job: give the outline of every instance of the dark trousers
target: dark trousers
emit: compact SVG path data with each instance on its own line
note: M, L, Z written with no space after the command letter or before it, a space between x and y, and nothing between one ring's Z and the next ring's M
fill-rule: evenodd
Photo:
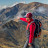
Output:
M33 46L29 47L28 45L29 41L29 38L27 38L27 42L26 40L25 44L23 48L35 48L35 37L34 37L31 45Z

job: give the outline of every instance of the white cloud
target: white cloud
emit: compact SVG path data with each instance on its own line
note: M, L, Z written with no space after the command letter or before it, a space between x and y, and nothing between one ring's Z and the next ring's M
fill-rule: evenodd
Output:
M5 5L1 6L0 5L0 10L5 9L3 8L7 8L7 6Z
M8 7L12 7L16 5L17 4L19 3L17 2Z
M20 3L24 3L25 5L25 1L21 1L23 2L17 2L9 6L6 5L0 6L0 10L4 9L8 7L12 7Z
M25 4L27 2L24 1L20 2Z
M41 6L41 7L38 8L37 11L42 13L46 11L46 8Z
M16 2L12 5L9 7L12 7L20 3L24 3L25 5L25 1L21 1L23 2Z

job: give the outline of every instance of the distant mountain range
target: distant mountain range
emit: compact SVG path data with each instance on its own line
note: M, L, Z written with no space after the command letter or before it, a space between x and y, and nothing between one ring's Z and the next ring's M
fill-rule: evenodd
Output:
M0 24L5 23L10 20L16 17L17 16L25 17L23 16L25 16L27 12L31 12L33 14L33 18L37 18L37 19L41 20L41 21L43 24L43 29L44 29L48 30L47 26L48 28L48 5L46 4L41 3L37 2L31 2L33 3L26 4L20 3L12 7L9 7L0 11Z
M31 2L33 3L26 4L20 3L12 7L9 7L0 11L0 16L1 16L5 15L6 17L10 16L14 16L15 15L20 11L22 10L26 11L30 11L40 8L38 7L43 7L48 9L48 5L47 4L43 4L38 2Z

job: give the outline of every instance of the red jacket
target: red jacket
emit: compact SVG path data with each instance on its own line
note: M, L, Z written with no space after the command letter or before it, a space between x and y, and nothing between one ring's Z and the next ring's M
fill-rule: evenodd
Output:
M32 42L34 35L35 27L36 29L35 23L31 23L30 28L30 32L29 39L29 43L33 43ZM33 22L33 20L32 18L29 22L25 19L27 18L21 18L19 19L28 23L26 29L27 30L29 25L32 20Z

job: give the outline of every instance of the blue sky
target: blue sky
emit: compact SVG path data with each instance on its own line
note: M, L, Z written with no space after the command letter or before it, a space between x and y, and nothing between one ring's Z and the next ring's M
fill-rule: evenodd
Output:
M0 0L0 10L3 6L5 9L5 7L14 5L21 2L26 3L34 2L38 2L46 4L48 4L48 0Z
M48 4L48 0L0 0L0 5L11 5L15 3L16 2L24 2L28 3L33 2L39 2L43 3Z

